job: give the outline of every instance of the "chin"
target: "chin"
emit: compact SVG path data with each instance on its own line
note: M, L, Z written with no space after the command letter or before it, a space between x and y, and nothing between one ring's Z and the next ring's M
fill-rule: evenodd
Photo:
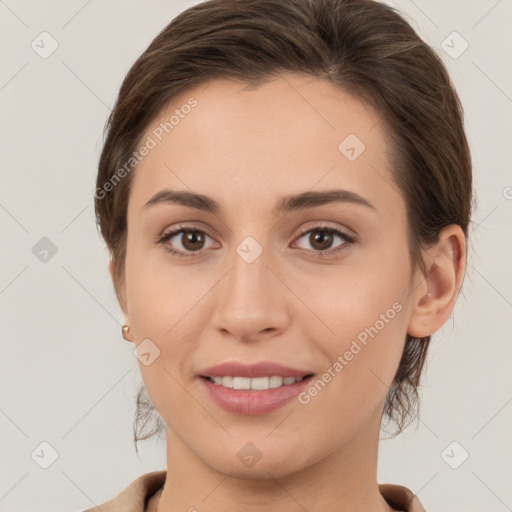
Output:
M243 441L238 438L230 439L230 446L220 446L215 450L208 453L207 457L201 457L205 463L215 470L235 478L257 480L267 480L271 478L282 478L294 473L313 463L307 460L308 456L304 449L304 442L299 439L296 440L301 446L286 446L277 438L271 441L264 438L250 440L251 436L245 436Z

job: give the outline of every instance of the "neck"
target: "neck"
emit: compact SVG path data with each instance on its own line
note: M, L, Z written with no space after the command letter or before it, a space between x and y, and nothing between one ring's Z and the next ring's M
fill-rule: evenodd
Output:
M315 463L292 472L286 472L281 463L278 471L273 467L258 474L258 479L253 479L230 472L222 472L215 469L190 450L171 429L167 429L167 478L163 489L155 498L155 511L168 512L176 510L210 512L268 512L269 504L283 512L312 512L328 510L343 512L354 512L364 510L375 512L389 512L393 510L380 494L376 477L380 420L380 414L367 430L360 431L337 450L326 455Z

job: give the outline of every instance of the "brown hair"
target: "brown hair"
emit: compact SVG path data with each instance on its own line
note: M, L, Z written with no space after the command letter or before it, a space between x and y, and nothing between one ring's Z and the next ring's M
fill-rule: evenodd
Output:
M442 61L401 16L389 6L370 0L211 0L196 5L181 13L165 27L133 65L124 79L114 108L105 126L106 138L100 158L95 201L97 220L114 262L115 270L114 284L118 295L118 283L123 281L127 228L126 213L132 173L126 171L122 180L114 181L117 171L129 161L147 127L174 96L192 86L218 78L230 78L253 87L286 71L325 79L372 106L382 117L390 143L393 177L407 205L411 261L424 270L420 249L436 241L441 228L450 224L460 225L467 238L472 204L472 181L470 152L464 131L462 107ZM397 423L400 433L410 416L417 414L418 387L431 337L415 338L408 336L396 375L387 395L384 414ZM165 425L142 386L137 398L136 424L134 428L135 442L161 432ZM141 431L152 415L156 415L157 428L144 437L135 428L144 420Z

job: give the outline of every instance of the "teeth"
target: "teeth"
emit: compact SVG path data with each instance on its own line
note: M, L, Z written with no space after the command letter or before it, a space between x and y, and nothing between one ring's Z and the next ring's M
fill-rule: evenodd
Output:
M279 387L283 385L283 378L279 376L271 376L269 379L269 388L275 388Z
M297 378L293 377L282 377L278 376L251 378L232 376L225 376L223 377L217 376L215 377L209 377L209 379L218 385L239 390L263 390L276 388L285 385L290 385L301 381L304 377Z

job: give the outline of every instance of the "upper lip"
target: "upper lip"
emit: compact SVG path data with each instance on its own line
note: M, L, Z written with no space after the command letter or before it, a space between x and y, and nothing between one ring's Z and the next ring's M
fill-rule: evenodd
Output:
M248 365L234 361L228 361L200 370L199 375L204 377L229 376L236 376L252 378L272 376L291 377L300 378L313 373L311 372L284 366L280 364L268 361L264 361Z

